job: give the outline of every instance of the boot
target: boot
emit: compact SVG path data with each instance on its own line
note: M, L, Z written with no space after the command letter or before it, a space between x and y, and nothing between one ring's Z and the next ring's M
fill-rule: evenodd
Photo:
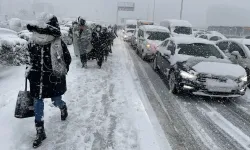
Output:
M35 148L39 147L42 143L42 141L46 139L46 136L44 128L44 121L35 121L35 124L37 132L36 138L33 143L33 148Z
M65 121L68 116L67 107L65 104L61 109L60 107L61 113L61 120L64 121Z

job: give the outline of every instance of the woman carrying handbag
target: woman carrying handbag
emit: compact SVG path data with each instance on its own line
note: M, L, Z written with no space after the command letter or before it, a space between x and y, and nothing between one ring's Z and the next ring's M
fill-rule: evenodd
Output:
M30 32L32 32L32 37L27 49L28 50L29 58L28 66L26 72L26 76L30 83L30 94L34 101L35 123L37 134L36 138L33 143L33 147L35 148L41 145L42 141L46 138L44 127L44 98L51 98L53 104L61 110L61 121L66 120L68 115L66 103L62 99L62 95L67 91L66 84L66 75L69 70L69 66L71 62L71 57L66 45L60 38L61 34L59 24L56 16L50 14L42 13L38 20L38 24L34 25L27 24L27 27Z

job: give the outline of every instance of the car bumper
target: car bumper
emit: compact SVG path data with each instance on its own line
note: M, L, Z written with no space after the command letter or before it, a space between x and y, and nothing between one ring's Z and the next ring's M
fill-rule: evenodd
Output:
M187 91L194 94L195 95L205 96L214 97L239 97L245 95L246 90L246 86L240 86L236 88L234 87L229 87L230 90L226 91L211 91L207 88L205 84L197 81L192 81L184 79L183 78L181 83L180 81L180 86L182 90ZM214 86L214 89L218 89L222 87L218 87Z

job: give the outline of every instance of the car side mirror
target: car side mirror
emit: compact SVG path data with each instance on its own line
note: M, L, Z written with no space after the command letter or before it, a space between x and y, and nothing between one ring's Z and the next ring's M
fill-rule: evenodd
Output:
M234 57L235 56L236 59L240 58L241 56L239 52L238 51L234 51L231 53Z
M169 58L170 58L171 54L171 51L167 50L165 51L164 52L164 57Z

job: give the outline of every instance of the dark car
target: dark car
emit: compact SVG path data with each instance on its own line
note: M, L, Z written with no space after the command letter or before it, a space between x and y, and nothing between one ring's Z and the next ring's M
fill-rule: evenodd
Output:
M246 90L247 82L247 77L244 68L237 64L233 64L212 42L206 40L186 37L173 37L175 38L170 38L165 41L158 47L158 51L154 60L154 69L160 71L168 80L170 90L173 94L177 94L183 91L187 91L196 95L219 97L238 97L244 95Z

